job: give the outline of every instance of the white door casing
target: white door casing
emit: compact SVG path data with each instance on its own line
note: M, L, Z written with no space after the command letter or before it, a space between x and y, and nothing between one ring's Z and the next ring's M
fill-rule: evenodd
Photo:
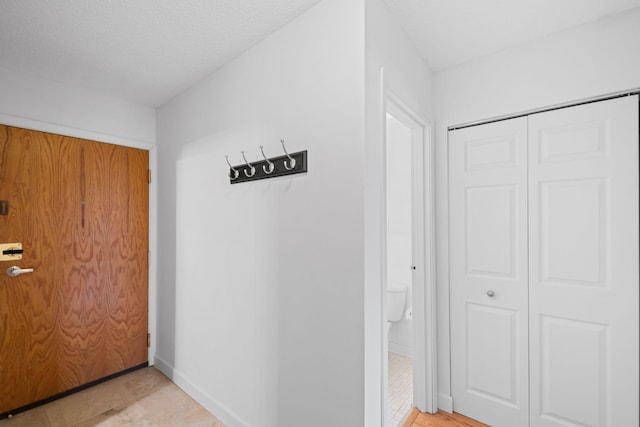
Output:
M528 415L528 351L527 274L526 136L526 118L516 118L485 125L458 130L449 134L450 200L450 243L452 391L455 411L496 426L514 427L527 425Z
M412 232L412 265L416 268L411 271L413 302L413 405L421 411L435 413L437 409L437 386L436 337L435 260L434 190L433 178L434 168L433 123L419 116L396 95L391 90L385 90L383 111L392 115L411 130L411 164L406 166L411 168ZM382 356L384 365L383 386L383 409L387 407L386 385L387 341L385 326L384 331ZM386 277L386 252L381 260L384 267L383 277ZM386 247L386 227L382 245ZM386 300L382 306L386 314ZM385 204L387 198L385 189Z
M639 261L638 238L638 95L536 114L529 117L529 199L530 241L529 302L530 306L531 426L638 426L638 356L639 328L638 307Z

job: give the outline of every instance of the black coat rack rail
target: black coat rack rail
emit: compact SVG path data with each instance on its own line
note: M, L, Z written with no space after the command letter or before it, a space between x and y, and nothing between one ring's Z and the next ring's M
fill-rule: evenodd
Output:
M241 152L245 163L243 164L232 166L227 156L225 156L227 162L229 166L229 174L230 184L234 184L258 180L307 172L307 150L289 154L286 149L284 144L284 140L281 140L282 147L286 155L269 158L264 154L263 146L259 146L264 159L256 162L248 162L245 155L244 151Z

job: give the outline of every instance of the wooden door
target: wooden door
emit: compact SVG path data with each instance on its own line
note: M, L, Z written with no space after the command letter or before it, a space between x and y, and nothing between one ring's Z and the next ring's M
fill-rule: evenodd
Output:
M0 215L0 243L22 243L24 252L22 261L0 262L0 414L16 409L147 362L148 296L148 152L141 150L5 126L0 126L0 199L9 201L9 215ZM23 268L35 268L34 272L10 278L4 271L13 265Z
M531 317L531 426L639 426L639 374L639 278L638 95L578 106L529 116L529 127L530 309Z
M518 118L449 132L450 208L450 258L451 358L453 410L496 427L526 426L528 422L528 275L527 252L527 118Z

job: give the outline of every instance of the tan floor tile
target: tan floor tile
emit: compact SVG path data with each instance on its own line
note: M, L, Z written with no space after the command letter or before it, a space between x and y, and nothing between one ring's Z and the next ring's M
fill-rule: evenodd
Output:
M157 390L162 387L172 383L164 374L152 367L148 367L123 376L122 381L124 385L127 389L136 399L141 398Z
M226 427L218 419L207 411L161 373L153 368L145 368L128 374L18 415L10 419L0 421L0 427L117 427L125 426L146 427Z
M135 400L123 384L119 381L112 380L95 386L83 391L50 403L44 406L50 422L51 427L65 427L82 422L97 416L110 409L123 407Z
M184 420L185 422L184 426L195 427L225 427L222 423L205 410L201 409L200 411L194 411L189 414ZM168 427L178 425L176 424L165 424L161 427Z
M142 398L138 400L138 404L143 407L152 420L161 427L187 426L200 427L214 427L218 421L214 416L209 413L177 386L173 384L169 384L158 389L151 395Z
M0 420L0 427L49 427L50 425L45 410L41 407L39 407L16 415L11 418Z
M117 409L111 409L93 418L74 425L73 427L91 427L95 426L106 427L122 427L126 426L153 427L159 427L150 420L148 414L136 403L130 404L132 405Z

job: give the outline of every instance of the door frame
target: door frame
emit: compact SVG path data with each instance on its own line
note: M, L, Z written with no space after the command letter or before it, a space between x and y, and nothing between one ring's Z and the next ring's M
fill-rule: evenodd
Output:
M388 112L411 130L412 154L412 254L414 270L412 280L413 302L413 370L414 406L423 412L435 413L438 409L437 400L437 370L436 313L435 247L435 161L434 128L433 122L419 116L393 92L387 89L384 92L382 113L383 133L383 172L381 194L382 205L381 220L381 284L382 312L380 317L382 333L381 360L383 368L383 389L382 398L383 420L386 420L388 396L387 377L388 370L387 361L388 341L386 323L386 290L387 198L386 178L387 174L387 161L386 156L387 140L386 116Z
M126 147L147 150L149 154L149 169L157 172L157 144L97 132L46 122L18 117L4 114L0 114L0 124L8 126L90 140L96 142L112 144ZM148 362L150 366L154 364L154 357L156 350L156 322L157 276L156 272L157 267L157 181L153 174L149 186L149 216L148 220L149 236L148 295L148 332L151 336L150 345L148 349Z

